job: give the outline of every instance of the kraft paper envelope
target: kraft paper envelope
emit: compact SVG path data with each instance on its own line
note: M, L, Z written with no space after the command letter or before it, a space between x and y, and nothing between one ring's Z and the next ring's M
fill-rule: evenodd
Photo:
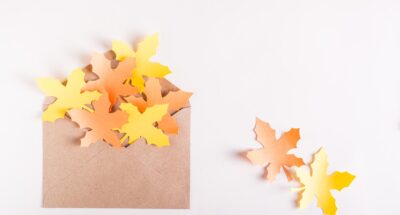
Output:
M142 138L125 148L114 148L103 142L98 142L87 147L80 147L79 138L83 136L84 132L78 128L77 124L67 119L60 119L53 123L43 122L43 207L50 208L174 208L189 208L190 198L190 106L182 109L173 115L179 126L179 135L170 135L170 146L158 148L153 145L147 145ZM160 80L164 94L172 89L177 89L167 81Z

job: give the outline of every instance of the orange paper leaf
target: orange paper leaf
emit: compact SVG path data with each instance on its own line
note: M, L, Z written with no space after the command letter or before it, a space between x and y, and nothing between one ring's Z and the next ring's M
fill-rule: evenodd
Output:
M266 177L268 181L273 181L279 172L282 167L287 177L288 181L293 180L289 172L286 167L299 166L304 165L303 159L299 158L292 154L287 154L290 149L296 148L297 142L300 138L299 133L299 129L292 129L287 132L285 132L277 141L275 135L275 130L272 129L268 123L264 122L257 118L255 127L256 139L263 147L262 149L255 150L247 152L246 156L253 164L266 166Z
M91 144L96 142L99 140L103 140L108 143L116 147L120 147L121 145L119 138L114 130L119 128L128 121L128 114L122 111L118 110L114 112L109 112L111 104L106 95L104 95L97 101L93 102L94 112L89 112L85 110L74 109L69 112L71 119L79 124L80 128L88 128L92 130L87 131L85 136L81 140L81 146L87 147Z
M186 106L190 97L193 93L190 93L178 90L179 91L172 91L163 97L161 91L161 87L158 79L154 78L148 78L145 84L145 88L142 97L130 96L125 99L131 103L138 107L139 111L143 113L147 109L145 108L151 107L157 104L168 104L168 112L162 119L158 124L158 128L162 129L165 132L171 134L178 134L178 126L175 120L171 115L182 108Z
M128 96L134 94L138 92L136 88L130 85L126 80L131 77L131 72L135 65L134 60L130 58L128 58L124 61L118 64L117 68L113 69L111 66L111 61L106 58L103 54L96 54L91 58L92 72L94 73L100 78L93 81L89 81L83 89L84 90L88 90L90 91L97 90L104 94L108 94L111 105L115 104L120 96Z

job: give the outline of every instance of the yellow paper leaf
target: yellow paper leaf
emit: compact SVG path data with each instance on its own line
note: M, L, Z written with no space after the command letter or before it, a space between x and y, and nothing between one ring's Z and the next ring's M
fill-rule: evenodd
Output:
M330 190L334 189L339 191L345 187L349 186L355 177L355 176L347 172L335 172L329 175L327 173L328 164L328 160L326 152L322 148L314 155L314 159L311 164L311 175L308 171L301 168L296 169L296 175L302 185L298 190L300 190L298 201L298 207L302 209L309 205L315 196L317 200L317 205L322 209L324 214L329 215L335 215L337 210L335 200L330 191Z
M126 43L119 41L113 41L112 44L112 49L115 53L116 55L116 59L119 61L121 61L125 60L126 57L134 58L135 57L135 53Z
M169 142L168 136L166 135L159 129L154 126L154 123L161 120L166 113L167 115L168 105L155 105L146 109L146 111L142 113L139 111L137 107L129 103L122 103L120 106L121 109L129 114L128 123L124 124L119 131L126 134L124 136L121 140L123 143L127 137L128 139L129 137L128 144L132 144L142 136L146 140L148 144L154 144L158 147L166 146L170 145Z
M59 118L63 118L66 112L72 108L78 109L83 108L89 109L84 105L89 104L93 101L98 99L101 95L98 91L88 92L81 92L82 87L85 85L84 76L84 72L78 68L73 71L68 77L67 82L65 86L58 80L46 78L38 78L36 81L39 88L48 96L56 97L56 101L49 105L43 113L42 117L43 121L47 121L52 122Z
M162 95L161 86L158 79L152 78L148 78L146 82L144 91L140 97L133 95L125 98L125 100L137 106L140 112L145 111L147 107L150 107L157 104L169 104L168 112L158 124L158 128L169 134L178 134L178 125L175 120L171 115L182 108L186 106L190 97L193 94L179 90L175 91L171 91L166 95Z
M115 52L117 60L123 61L127 58L135 58L136 66L132 72L131 84L139 89L140 92L143 92L144 88L144 77L157 77L162 78L171 72L168 67L154 62L150 61L150 58L155 55L158 45L158 33L148 37L138 44L138 47L136 52L131 49L128 45L122 42L118 41L114 41L112 45L112 50Z

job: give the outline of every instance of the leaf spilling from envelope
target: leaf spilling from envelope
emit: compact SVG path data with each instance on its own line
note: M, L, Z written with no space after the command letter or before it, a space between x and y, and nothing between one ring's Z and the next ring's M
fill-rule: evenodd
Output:
M171 72L168 67L155 62L150 61L150 58L156 54L156 50L158 45L158 35L156 34L148 37L138 44L136 52L130 48L128 44L118 41L114 41L112 45L112 50L115 52L117 60L122 61L130 58L135 60L136 66L132 70L132 76L130 81L133 86L137 87L140 92L142 92L145 86L145 77L155 77L162 78Z
M137 106L140 112L145 112L146 108L151 107L157 104L168 104L168 109L167 113L163 116L161 120L158 120L158 127L162 129L165 132L171 134L178 134L178 126L175 120L171 115L185 107L192 93L190 93L178 90L178 91L168 93L167 95L163 96L161 92L161 86L158 79L150 78L146 81L146 85L142 96L138 97L134 96L130 96L125 99L136 106Z
M55 102L49 105L42 115L43 122L44 121L52 122L56 120L64 117L67 111L73 108L83 108L87 109L91 111L86 105L99 98L101 94L95 91L93 92L81 92L81 88L85 85L84 76L84 72L80 69L75 69L69 76L67 82L65 86L58 80L47 78L41 78L37 79L37 83L39 87L47 96L51 96L56 98Z
M254 164L263 166L266 170L265 176L268 181L273 181L280 172L282 167L289 182L294 178L303 186L293 190L299 191L297 206L302 209L309 205L315 196L318 205L326 215L335 215L337 210L335 199L331 194L331 190L340 190L350 185L355 176L347 172L334 172L331 174L327 174L328 164L327 153L322 149L315 153L314 158L310 165L310 171L306 170L303 160L292 154L288 154L289 151L297 147L297 143L300 138L299 129L292 129L282 134L280 138L276 139L275 130L272 129L269 124L257 118L254 130L256 134L256 139L264 148L248 151L245 156ZM292 171L295 174L292 176Z
M137 50L131 49L129 45L119 41L113 41L111 52L103 53L97 53L92 56L90 64L86 69L76 69L68 77L66 81L44 78L37 79L38 87L48 96L53 97L54 101L45 108L42 115L43 122L53 122L59 119L67 119L76 123L85 131L85 135L81 138L81 146L87 147L99 141L103 141L114 147L127 146L134 143L140 138L144 138L148 144L153 144L159 147L170 145L169 136L178 134L179 126L173 115L189 105L189 98L193 94L176 89L165 92L159 82L168 82L164 77L171 72L168 67L150 59L156 54L158 43L158 33L146 38L138 44ZM95 78L87 78L91 76Z

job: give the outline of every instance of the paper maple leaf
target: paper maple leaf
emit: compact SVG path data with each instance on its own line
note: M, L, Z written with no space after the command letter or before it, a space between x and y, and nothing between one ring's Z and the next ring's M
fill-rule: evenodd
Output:
M178 134L178 126L175 119L171 115L182 108L186 106L190 97L193 93L190 93L178 90L179 91L171 91L163 97L161 90L161 86L158 79L150 78L146 81L146 85L142 97L137 97L133 95L125 98L129 102L137 106L140 112L145 112L146 108L151 107L157 104L168 104L168 113L163 117L161 121L157 122L158 124L158 128L162 129L165 132L171 134Z
M103 54L96 54L91 58L92 72L95 73L99 78L93 81L89 81L82 89L91 91L96 90L102 93L108 95L111 105L115 104L120 96L127 96L138 92L136 88L127 83L124 82L131 77L131 72L135 65L133 59L128 59L118 64L117 68L113 69L111 67L111 61L106 58Z
M327 153L322 149L314 155L314 159L311 164L311 174L306 170L300 168L296 169L296 177L298 177L299 181L303 186L296 190L301 190L299 194L298 203L298 208L305 208L311 202L315 195L318 206L322 209L324 214L329 215L335 215L337 210L335 200L330 192L330 190L334 189L339 191L344 188L349 186L355 177L355 176L347 172L334 172L329 175L327 174L328 162Z
M164 146L169 146L169 141L168 136L163 133L160 129L154 127L154 123L161 120L167 112L168 108L168 105L156 105L152 107L147 108L142 114L137 107L129 103L122 103L120 106L121 109L129 114L128 122L121 127L121 129L117 129L122 133L126 133L121 140L121 142L124 142L126 138L129 138L128 144L131 144L141 137L142 137L146 140L148 144L154 144L159 147Z
M286 132L276 141L275 135L275 131L270 127L268 123L264 122L257 118L255 127L256 139L263 147L262 149L255 150L247 152L247 157L253 164L266 166L266 179L272 182L280 171L281 167L283 168L287 177L288 181L292 180L290 173L285 167L299 166L304 165L303 159L299 158L292 154L287 154L290 149L296 148L297 142L300 138L299 133L299 129L291 129L290 131Z
M151 62L150 58L155 55L158 45L158 33L148 37L138 44L138 47L136 52L131 49L128 44L118 41L113 41L112 46L112 50L116 55L116 60L122 61L134 58L136 63L136 67L132 71L132 75L131 84L139 89L140 92L143 92L144 86L145 81L143 76L150 77L157 77L161 78L170 73L172 73L167 66L162 65L159 63Z
M39 87L47 96L51 96L56 98L55 102L49 105L42 115L43 121L47 121L52 122L60 118L64 118L65 114L69 109L76 108L88 108L85 104L90 104L93 100L97 100L101 95L98 91L90 92L81 92L82 87L85 85L84 76L84 72L80 69L75 69L68 77L67 82L65 86L59 80L47 78L38 78L36 81Z
M87 147L91 144L96 142L99 140L103 140L108 143L115 147L120 147L121 144L117 135L114 130L120 127L127 122L128 118L128 114L122 111L118 110L111 113L109 112L111 104L108 99L107 95L103 95L98 101L93 102L94 112L89 112L85 110L81 110L75 109L68 112L72 120L78 123L81 128L89 128L90 130L86 132L85 136L81 140L81 146Z

